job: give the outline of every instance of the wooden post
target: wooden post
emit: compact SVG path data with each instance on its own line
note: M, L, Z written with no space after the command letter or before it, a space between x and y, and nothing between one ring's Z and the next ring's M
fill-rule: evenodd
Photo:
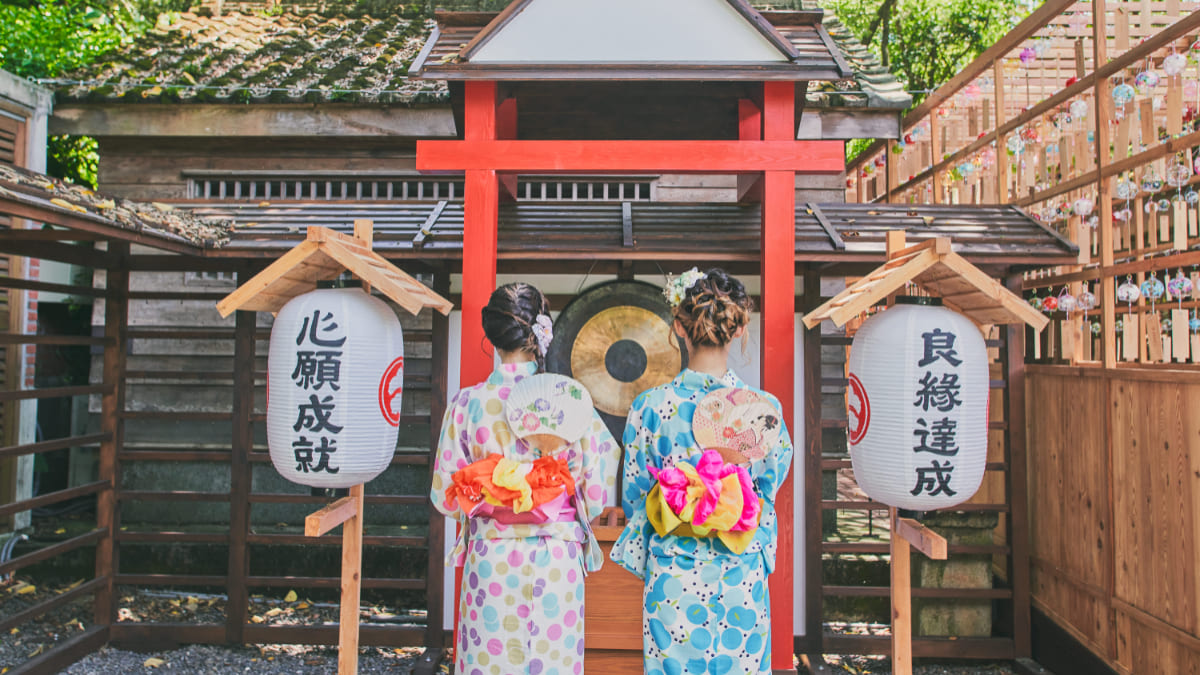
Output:
M892 624L892 670L895 675L912 675L912 661L911 642L912 638L911 613L911 591L910 546L908 542L899 532L897 526L899 520L896 507L890 507L889 512L891 524L890 549L891 606Z
M891 601L892 615L892 667L894 675L912 675L912 618L911 595L911 548L915 547L930 558L936 560L945 560L947 556L947 543L945 538L915 520L899 517L896 507L889 507L891 525L890 546Z
M95 623L102 626L112 625L116 620L115 593L115 577L119 568L119 549L114 542L119 526L119 510L117 506L117 491L120 485L120 464L116 458L123 445L124 424L126 349L128 325L129 277L128 266L111 266L106 272L105 319L105 336L109 341L104 347L102 381L109 389L101 397L101 429L107 439L100 444L98 478L109 484L97 497L97 527L105 530L105 535L97 543L95 555L95 577L104 580L96 593L93 612ZM123 261L130 253L129 243L110 243L109 251Z
M320 536L339 525L343 526L340 611L339 622L339 652L338 675L356 675L358 667L359 627L364 500L365 489L363 483L350 487L350 495L340 499L307 516L305 522L305 535L312 537Z
M789 429L793 428L795 341L795 171L765 171L762 212L762 330L761 379L762 387L776 396L781 404L784 419ZM772 610L771 631L772 667L774 673L794 673L793 656L794 647L793 566L794 545L793 482L785 478L776 497L776 511L778 515L778 539L776 571L769 579L770 601ZM763 84L764 100L762 115L764 140L794 140L796 131L794 120L795 84L790 82L768 82ZM790 467L784 470L785 476L790 476Z

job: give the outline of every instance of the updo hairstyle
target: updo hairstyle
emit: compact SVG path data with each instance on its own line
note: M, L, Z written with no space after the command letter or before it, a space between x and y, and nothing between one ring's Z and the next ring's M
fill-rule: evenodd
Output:
M682 301L674 310L674 318L679 321L693 346L708 346L723 347L732 341L736 332L748 323L755 304L747 294L742 283L719 268L712 268L686 292Z
M522 282L514 282L499 287L491 294L488 304L482 309L482 325L485 335L494 347L503 351L525 351L535 356L540 366L542 361L533 327L539 314L549 315L550 309L547 299L536 287Z

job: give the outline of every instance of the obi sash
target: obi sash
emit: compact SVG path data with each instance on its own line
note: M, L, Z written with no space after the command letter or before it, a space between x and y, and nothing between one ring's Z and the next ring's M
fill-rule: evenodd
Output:
M532 462L521 462L493 453L452 474L453 485L447 490L447 497L455 499L468 519L489 519L505 525L532 525L575 522L581 526L585 550L585 572L598 569L603 560L603 554L586 517L576 506L584 504L582 494L571 473L566 460L551 456L542 457ZM455 545L448 558L447 564L462 565L465 561L465 538L473 526L464 522Z
M744 466L725 463L716 450L705 450L694 463L690 460L678 461L675 466L660 470L652 467L650 471L658 481L646 496L647 518L660 536L717 537L735 554L743 553L755 537L763 504L754 491L753 484Z

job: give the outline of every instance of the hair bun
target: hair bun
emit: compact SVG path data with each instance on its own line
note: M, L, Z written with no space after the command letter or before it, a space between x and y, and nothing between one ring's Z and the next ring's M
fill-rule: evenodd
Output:
M730 343L738 331L748 323L754 306L742 283L719 268L712 268L698 281L687 290L682 301L675 309L675 319L680 321L692 345L721 347Z

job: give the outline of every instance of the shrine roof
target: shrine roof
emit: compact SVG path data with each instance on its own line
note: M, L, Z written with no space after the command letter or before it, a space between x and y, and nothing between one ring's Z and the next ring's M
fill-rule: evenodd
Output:
M446 80L412 77L408 71L437 23L418 5L396 5L389 15L378 17L336 6L308 12L292 4L285 12L228 12L217 17L206 11L161 14L155 27L128 46L99 57L96 62L47 85L55 89L59 103L316 103L331 102L401 105L441 104L450 100ZM762 12L764 17L798 49L810 83L807 106L904 110L911 102L902 85L829 13L806 9ZM456 13L476 22L474 36L496 12ZM440 35L435 41L439 54L451 53L457 44ZM440 57L424 59L431 69Z
M761 207L754 203L580 202L509 202L500 204L498 249L502 257L551 256L562 251L614 259L641 254L652 256L701 255L710 261L756 259L761 253ZM931 206L835 204L798 204L796 211L796 260L877 262L885 259L887 230L904 229L913 244L938 237L953 237L955 251L976 264L1064 264L1077 261L1078 249L1014 206ZM296 244L311 224L346 232L352 231L354 219L373 220L376 250L388 257L459 257L462 248L463 210L462 202L292 203L263 204L252 202L219 204L178 204L198 215L229 219L236 223L229 242L214 254L228 256L276 254Z

